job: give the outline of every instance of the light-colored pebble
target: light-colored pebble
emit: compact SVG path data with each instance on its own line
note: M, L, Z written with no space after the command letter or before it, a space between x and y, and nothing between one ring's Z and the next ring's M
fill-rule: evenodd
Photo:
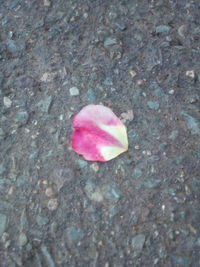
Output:
M97 163L93 163L93 165L92 163L90 167L96 172L98 172L99 168L99 165Z
M54 195L54 192L52 188L51 187L47 187L49 188L46 188L45 192L46 196L50 197Z
M58 205L58 201L57 198L54 198L49 200L47 205L48 209L52 211L57 209Z
M12 104L12 102L9 97L4 97L3 100L4 106L8 108L10 108Z
M133 78L137 75L136 71L132 70L130 72L131 77Z
M195 73L194 70L189 70L187 71L186 72L186 76L191 78L192 79L196 78L195 77Z
M78 96L79 94L79 89L76 87L72 87L68 90L70 91L70 95L73 96Z
M52 3L48 0L44 0L43 2L44 6L50 6L51 4Z

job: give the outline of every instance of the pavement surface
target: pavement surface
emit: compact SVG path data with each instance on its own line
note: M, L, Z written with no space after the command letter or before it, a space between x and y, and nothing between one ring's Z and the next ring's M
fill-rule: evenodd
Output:
M0 0L0 261L0 267L34 266L39 267L69 266L74 267L143 267L147 266L178 267L200 266L200 83L200 2L196 0L148 0L112 0L108 1L52 0ZM71 149L72 124L73 117L83 107L91 103L102 104L111 108L126 123L129 140L129 151L106 163L87 162Z

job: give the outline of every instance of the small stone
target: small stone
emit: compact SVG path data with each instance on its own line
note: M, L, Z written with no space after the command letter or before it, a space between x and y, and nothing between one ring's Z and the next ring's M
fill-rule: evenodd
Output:
M196 118L190 115L185 111L183 110L181 113L186 119L187 128L191 131L191 134L196 135L200 135L200 121Z
M66 231L67 238L69 242L75 245L83 239L85 235L83 231L82 230L82 229L75 227L68 227Z
M22 232L22 233L19 234L18 243L19 246L21 247L27 244L27 240L28 242L26 234Z
M200 237L199 237L196 242L196 245L200 247Z
M10 108L12 104L12 102L9 97L4 97L3 100L4 106L8 108Z
M79 89L77 87L73 87L69 89L71 97L72 96L78 96L79 94Z
M56 198L52 199L49 200L47 205L48 209L52 211L57 209L58 205L58 199Z
M187 257L178 255L171 255L172 260L173 258L174 264L172 263L173 266L190 267L191 265L191 259Z
M113 84L112 78L110 77L106 77L106 78L103 82L104 85L108 86L112 86Z
M22 52L25 48L25 42L23 40L17 41L13 40L9 40L7 43L7 48L10 53L14 55L20 53L18 52Z
M117 184L113 183L108 184L104 185L103 185L102 189L102 193L106 200L110 201L115 203L118 202L118 201L122 195L122 193L119 188Z
M173 140L173 141L177 138L179 133L178 130L173 130L169 136L169 139Z
M29 114L25 111L18 111L16 115L16 122L20 124L20 126L24 125L28 122L29 116Z
M137 85L140 86L144 85L145 84L145 80L144 79L141 79L137 80Z
M156 27L156 33L159 34L168 34L171 28L170 26L164 25L160 25Z
M137 72L133 70L132 71L131 69L130 74L133 79L137 74Z
M99 187L96 187L93 183L89 181L89 183L88 181L84 189L86 194L90 200L95 200L93 201L99 202L103 201L103 195Z
M156 101L148 101L147 104L149 108L154 110L158 110L160 106L158 102Z
M54 190L50 187L48 187L47 189L46 187L45 194L47 197L50 197L54 195Z
M145 241L145 235L141 234L140 234L136 235L136 236L132 238L131 245L134 250L139 250L140 252L143 248Z
M172 88L171 91L170 89L168 93L171 95L175 94L174 93L174 90Z
M153 178L149 179L148 180L144 182L144 186L151 189L152 188L154 188L158 186L161 182L161 180L159 179L151 179Z
M19 227L21 231L28 228L28 221L26 211L26 209L24 209L21 214L20 219Z
M79 159L78 158L78 163L80 168L82 169L87 168L88 164L85 160Z
M47 262L46 266L53 267L55 267L56 266L53 259L51 254L48 249L43 243L41 246L41 248L40 248L44 258L45 258L46 264ZM39 264L40 266L42 265L40 264Z
M117 40L114 38L109 37L105 39L107 40L104 41L104 46L107 47L112 46L116 44L117 44Z
M52 102L52 97L50 96L48 96L38 102L36 106L43 112L46 113L48 113Z
M51 82L53 80L54 76L54 75L48 72L47 72L45 73L44 73L40 79L42 82Z
M7 226L7 216L3 214L0 213L0 238L5 231Z
M186 72L186 76L194 80L195 78L195 74L194 70L189 70L187 71Z
M133 171L133 177L136 178L140 178L142 175L142 170L139 168L135 168Z
M197 95L191 95L193 96L189 96L188 99L189 103L192 104L197 103L199 100L199 96Z
M44 0L43 2L44 6L45 6L49 7L51 4L50 0Z
M185 25L181 25L178 29L178 33L180 37L185 38L185 37L187 33L187 26Z
M93 163L93 165L92 163L90 167L96 172L98 172L99 168L99 165L97 163Z
M94 103L96 100L95 91L94 93L93 89L89 88L86 94L87 101L90 103Z
M134 119L134 115L133 110L128 110L128 111L121 114L122 120L124 123L128 120L131 121Z
M125 23L122 21L118 21L114 24L122 31L126 30L126 28L127 28Z
M47 224L49 221L49 219L45 217L38 215L36 217L36 221L39 226L43 226Z
M109 217L112 218L119 213L119 208L116 206L110 206L109 209Z

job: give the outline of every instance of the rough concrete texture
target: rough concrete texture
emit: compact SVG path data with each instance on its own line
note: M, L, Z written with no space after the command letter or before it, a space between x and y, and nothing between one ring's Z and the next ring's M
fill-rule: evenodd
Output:
M199 226L200 214L199 210L200 184L199 172L200 150L200 26L200 4L198 0L178 0L174 1L156 0L116 0L104 1L26 0L0 0L0 9L0 142L0 263L1 267L32 266L88 266L94 267L148 266L177 267L200 266L200 230ZM129 140L129 151L108 163L94 163L86 162L71 150L72 118L81 108L89 103L102 104L111 108L127 125Z

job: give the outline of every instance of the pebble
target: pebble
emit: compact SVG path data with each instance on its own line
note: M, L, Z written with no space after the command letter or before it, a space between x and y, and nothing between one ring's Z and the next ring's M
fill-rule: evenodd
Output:
M41 251L45 259L46 263L45 265L50 267L54 267L56 266L50 253L47 247L43 244L41 246ZM41 266L41 264L38 265Z
M83 230L77 227L75 227L71 226L73 227L68 227L66 230L66 234L69 242L75 245L83 239L85 235L83 231L81 231Z
M109 217L112 218L119 213L119 208L116 206L110 206L109 209Z
M132 238L131 245L134 250L139 250L140 252L143 248L145 241L145 235L141 234L139 234L137 235Z
M0 238L5 231L7 226L7 216L3 214L0 213Z
M133 79L137 74L137 72L133 70L132 71L131 69L130 74Z
M10 53L14 55L18 53L19 52L23 51L25 48L25 42L23 40L17 41L13 40L9 40L7 43L7 49Z
M188 258L184 256L176 255L171 255L171 257L173 260L175 265L174 266L189 267L191 266L191 259Z
M58 205L58 199L56 198L51 199L49 200L47 205L48 209L52 211L57 209Z
M48 96L38 102L36 106L42 111L42 112L47 113L49 112L50 106L52 102L52 96Z
M51 82L53 79L54 77L55 76L48 72L45 72L42 76L40 80L43 82Z
M106 200L110 201L115 203L118 202L118 201L122 195L122 193L119 188L117 184L113 183L108 184L104 185L102 187L102 193Z
M171 28L170 26L164 25L160 25L156 27L156 33L159 34L168 34Z
M175 94L174 93L174 90L172 89L167 92L171 95Z
M185 37L187 33L187 26L185 25L181 25L178 29L178 33L180 37L185 38Z
M85 160L79 159L78 158L78 163L80 168L82 169L87 168L88 164Z
M70 95L73 96L78 96L79 94L79 89L76 87L72 87L68 90L70 91Z
M22 232L19 234L18 243L18 245L21 247L26 245L28 240L26 234Z
M3 100L4 106L8 108L10 108L12 104L12 102L9 97L4 97Z
M186 119L187 128L190 130L192 135L200 135L200 121L196 118L190 115L185 111L183 111L185 110L181 111L181 115L183 115Z
M147 104L150 109L154 110L158 110L160 106L158 102L156 101L148 101Z
M89 183L88 181L84 189L86 194L90 200L95 200L93 201L99 202L103 201L104 198L102 193L99 187L96 187L93 183L89 181Z
M139 168L135 168L133 171L133 177L136 178L140 178L142 175L142 170Z
M100 171L99 170L99 165L97 163L93 163L92 165L91 163L91 167L90 165L91 169L92 169L96 172Z
M112 86L113 84L112 78L110 77L106 77L106 78L103 82L104 85L108 86Z
M134 119L134 115L133 110L128 110L128 111L121 114L122 120L124 122L128 121L126 120L132 121Z
M26 209L24 209L21 214L20 219L20 225L19 223L20 229L21 231L28 228L28 221L26 213Z
M194 70L189 70L187 71L186 72L186 76L194 80L195 78L195 74Z
M95 92L90 88L89 88L86 94L87 99L88 103L94 103L96 100Z
M29 118L29 114L25 111L18 111L16 115L16 122L20 124L20 126L25 125L27 124L25 123L27 123Z
M161 179L148 179L148 180L144 182L144 186L151 189L151 188L155 188L156 187L161 183Z
M173 130L169 136L169 140L170 139L174 141L175 141L175 140L178 136L179 133L178 130Z
M47 197L50 197L54 195L54 190L50 187L48 187L47 189L46 187L45 194Z
M47 224L49 221L49 219L45 217L38 215L36 217L36 221L39 226L43 226Z
M50 0L44 0L43 2L44 6L45 6L49 7L51 4Z
M114 24L122 31L126 30L126 28L127 28L125 23L122 21L118 21Z
M109 37L105 39L107 40L104 41L104 47L107 47L112 46L116 44L117 44L117 40L114 38Z

